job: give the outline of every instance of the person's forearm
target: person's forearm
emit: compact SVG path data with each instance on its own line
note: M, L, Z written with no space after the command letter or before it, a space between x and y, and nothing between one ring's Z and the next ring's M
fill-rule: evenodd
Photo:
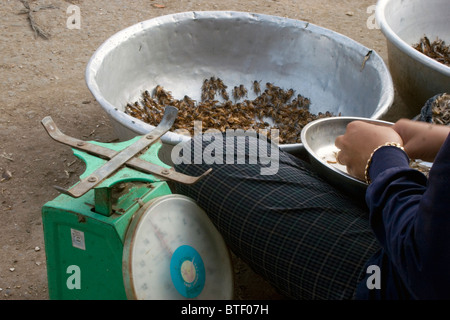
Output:
M450 126L438 125L424 122L414 121L406 119L401 119L394 124L393 128L400 136L402 138L405 150L410 158L433 162L437 154L450 133Z

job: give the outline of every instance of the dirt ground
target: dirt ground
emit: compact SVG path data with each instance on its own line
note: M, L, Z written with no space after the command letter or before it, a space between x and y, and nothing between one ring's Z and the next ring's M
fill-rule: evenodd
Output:
M186 11L217 10L227 10L262 13L302 20L342 33L376 51L387 61L387 52L385 39L380 30L368 27L373 21L375 0L245 0L136 0L130 1L108 0L28 0L34 21L51 36L47 39L36 36L31 27L27 13L20 13L26 8L20 0L1 0L0 9L0 219L0 300L48 300L46 264L41 209L44 204L59 195L52 185L68 187L74 184L84 169L84 165L74 157L70 148L57 143L50 139L40 123L45 116L51 116L64 133L81 139L108 142L115 141L116 137L106 116L87 88L84 76L85 68L91 55L110 36L135 23L162 15ZM274 289L234 256L236 299L284 299ZM67 28L67 22L73 12L66 9L75 4L80 10L80 28ZM387 120L395 121L404 106L397 99L394 105L395 112L386 116ZM45 5L55 6L46 9Z

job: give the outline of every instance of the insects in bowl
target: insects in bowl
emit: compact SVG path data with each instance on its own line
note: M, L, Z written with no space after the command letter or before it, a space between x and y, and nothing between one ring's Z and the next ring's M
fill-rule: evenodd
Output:
M201 95L201 101L197 101L186 95L181 99L174 98L171 92L158 84L151 92L145 89L140 100L128 103L125 107L125 113L152 125L158 124L161 120L163 112L165 106L170 105L179 108L179 115L174 125L174 129L186 129L193 135L194 121L202 121L202 127L204 131L208 129L216 129L223 131L228 129L259 130L265 129L269 131L273 129L279 130L278 144L301 143L300 131L307 123L320 118L336 116L328 111L314 114L309 111L311 100L295 92L294 88L284 89L268 81L263 92L261 85L261 80L255 80L250 85L256 95L254 99L248 99L249 91L243 83L232 87L231 94L234 101L229 99L228 86L218 77L213 76L204 80L200 88Z

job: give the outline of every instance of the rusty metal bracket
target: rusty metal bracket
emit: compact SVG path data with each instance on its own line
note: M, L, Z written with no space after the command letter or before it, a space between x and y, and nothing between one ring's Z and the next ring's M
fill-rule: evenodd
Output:
M166 179L185 184L191 184L195 183L211 172L212 168L208 170L200 176L196 177L185 175L177 172L172 169L168 169L136 157L140 152L147 148L155 142L171 128L176 118L178 110L176 108L168 106L165 110L164 116L160 124L153 130L120 152L68 136L61 132L53 121L51 117L47 116L41 122L44 127L51 138L58 142L68 145L74 148L108 160L108 162L83 179L69 190L59 187L54 187L59 191L73 197L78 198L96 186L124 165L142 172L153 174Z

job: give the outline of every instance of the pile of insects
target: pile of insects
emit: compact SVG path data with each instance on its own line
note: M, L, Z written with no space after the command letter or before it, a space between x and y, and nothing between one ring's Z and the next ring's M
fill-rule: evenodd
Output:
M450 125L450 94L445 93L441 95L433 101L433 103L431 107L432 113L432 123L444 125Z
M445 45L444 41L438 38L435 41L431 42L427 36L422 37L418 43L413 45L413 48L433 59L445 65L450 67L450 45Z
M141 100L133 103L128 103L125 107L125 113L152 125L156 126L162 119L164 108L169 105L178 108L179 112L177 119L174 124L174 129L187 129L192 136L194 128L194 121L201 121L203 131L210 129L217 129L223 132L228 129L258 130L265 129L270 133L270 129L278 129L279 138L278 144L300 143L300 132L305 125L314 120L321 118L335 116L329 112L313 114L309 111L310 99L298 94L292 89L283 89L269 82L265 86L264 91L261 87L261 81L252 81L251 88L256 96L253 100L248 99L248 89L242 84L232 88L230 97L227 87L221 79L216 77L211 77L204 80L201 89L201 101L197 102L186 95L180 100L174 98L170 92L158 84L151 93L147 90L143 92Z

